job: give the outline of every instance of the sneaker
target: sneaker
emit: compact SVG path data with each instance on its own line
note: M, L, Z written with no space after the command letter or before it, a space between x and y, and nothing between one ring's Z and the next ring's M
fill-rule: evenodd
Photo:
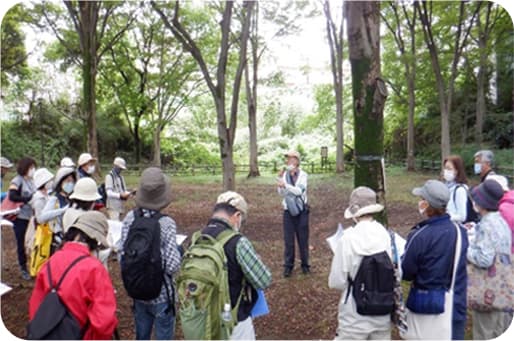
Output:
M290 268L285 268L283 274L284 278L290 277L292 273L292 269Z
M24 280L28 280L27 281L32 279L32 278L29 273L25 270L21 270L21 276Z

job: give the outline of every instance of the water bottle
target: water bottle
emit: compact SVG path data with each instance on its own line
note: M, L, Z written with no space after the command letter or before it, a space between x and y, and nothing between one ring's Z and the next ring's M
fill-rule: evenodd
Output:
M224 305L224 309L221 315L221 319L225 322L229 322L232 320L231 307L230 303L225 303Z

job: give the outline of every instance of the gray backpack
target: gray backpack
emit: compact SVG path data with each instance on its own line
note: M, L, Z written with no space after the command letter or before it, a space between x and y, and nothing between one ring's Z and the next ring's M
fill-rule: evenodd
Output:
M297 216L301 214L305 209L305 204L303 200L302 195L298 196L295 195L291 193L288 193L285 197L285 201L287 208L287 209L291 215L292 216ZM290 172L286 172L286 180L288 184L294 185Z

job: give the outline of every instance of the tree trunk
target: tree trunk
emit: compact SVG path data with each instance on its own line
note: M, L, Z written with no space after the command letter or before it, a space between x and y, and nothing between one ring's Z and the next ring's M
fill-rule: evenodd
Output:
M476 110L476 141L481 147L483 140L483 125L485 114L486 109L485 96L485 81L486 79L485 74L487 61L486 48L484 39L481 36L479 39L479 45L480 61L477 78L477 87Z
M161 167L161 131L162 129L160 125L158 124L154 130L153 143L153 165L156 167Z
M408 118L407 151L407 170L411 171L415 170L415 155L414 126L415 102L415 76L412 72L407 79L408 84L409 100L408 98L409 105ZM413 68L415 68L415 63L413 63Z
M82 73L83 85L83 107L87 118L88 132L88 152L99 160L98 149L96 115L96 77L97 73L96 56L96 22L98 13L93 2L81 2L79 7L82 21L83 37L82 55L83 61ZM97 167L97 173L100 167Z
M246 85L247 101L249 120L249 154L250 168L248 177L258 177L260 174L258 163L258 150L257 127L257 99L258 65L259 61L258 56L258 2L255 3L256 9L250 19L251 23L252 35L250 39L252 58L252 69L253 69L251 81L250 82L249 67L248 61L245 66L245 75Z
M380 61L379 16L380 2L363 2L351 1L346 3L346 13L349 49L352 77L355 148L355 158L354 187L366 186L376 191L379 203L385 204L385 185L383 135L383 111L387 94L387 89L381 78ZM386 220L385 214L382 219Z

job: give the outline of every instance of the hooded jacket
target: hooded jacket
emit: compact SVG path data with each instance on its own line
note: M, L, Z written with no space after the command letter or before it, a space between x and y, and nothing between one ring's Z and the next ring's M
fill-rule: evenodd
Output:
M378 316L366 316L358 314L356 310L355 300L351 294L346 302L346 292L348 290L348 276L354 278L358 270L363 257L385 251L392 259L391 241L391 237L385 228L380 223L374 221L361 221L353 227L347 228L337 243L329 277L329 287L341 290L343 292L340 300L338 317L339 323L338 330L344 329L346 332L369 333L376 331L384 331L391 328L390 315Z

